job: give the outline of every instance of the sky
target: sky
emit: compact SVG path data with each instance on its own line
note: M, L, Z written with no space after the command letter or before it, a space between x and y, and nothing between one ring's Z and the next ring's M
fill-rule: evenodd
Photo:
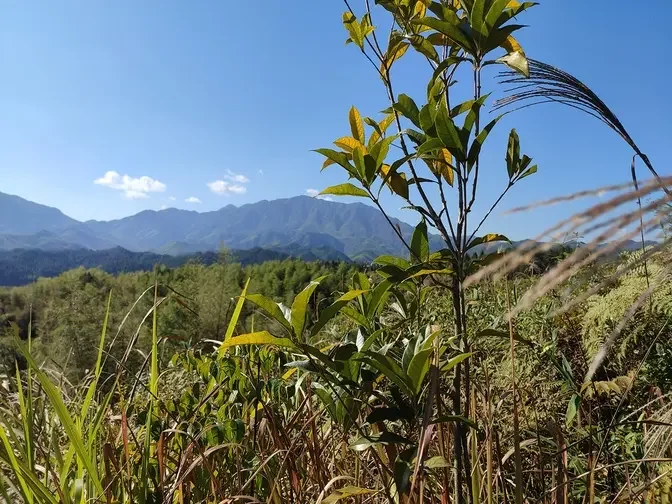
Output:
M56 2L2 2L0 32L0 191L55 207L78 220L121 218L145 209L173 207L203 211L258 201L307 194L346 180L343 171L334 166L320 173L322 158L311 150L329 146L334 139L349 134L347 112L352 105L374 118L387 106L384 89L374 70L353 45L344 45L347 35L340 22L344 6L340 0L266 0L255 2L158 0L99 2L60 0ZM624 0L593 0L575 3L546 0L519 19L530 26L517 36L529 56L563 68L583 80L613 109L662 175L671 174L672 137L669 52L672 47L672 1L650 0L642 9ZM517 128L523 149L539 166L539 172L513 188L485 227L515 239L529 238L595 199L507 216L505 209L581 190L629 181L630 150L615 134L593 118L560 106L541 106L510 114L498 124L484 151L476 214L484 213L506 183L504 157L509 129ZM427 63L411 52L392 72L396 92L406 92L422 104L428 72ZM418 217L388 195L383 202L392 215L412 223ZM483 76L484 91L501 92L492 69ZM375 11L374 18L387 25L384 12Z

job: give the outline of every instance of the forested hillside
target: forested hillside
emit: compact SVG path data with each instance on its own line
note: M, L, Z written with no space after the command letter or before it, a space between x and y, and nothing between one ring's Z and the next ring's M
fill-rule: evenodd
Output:
M220 260L222 254L226 254L226 260L230 262L238 262L244 265L257 264L273 260L282 260L290 257L307 261L336 261L349 262L348 258L332 249L316 248L309 249L297 247L283 247L273 250L258 248L246 250L228 250L224 249L220 252L194 252L183 255L158 254L147 252L132 252L120 247L97 251L78 248L71 250L45 251L34 249L17 249L6 251L0 250L0 286L16 286L28 284L42 277L53 277L74 268L98 268L110 274L141 271L151 271L157 265L172 268L191 262L206 265L212 264Z
M101 321L105 315L107 297L111 295L109 327L119 327L127 312L131 312L114 350L122 352L138 327L142 328L139 334L139 348L146 350L150 341L151 323L140 323L152 304L152 293L143 297L139 305L131 310L142 293L153 286L156 278L160 286L160 295L173 298L161 311L159 322L163 328L161 337L167 339L166 356L174 350L192 348L203 340L220 338L230 318L234 303L249 278L249 289L290 305L293 298L313 279L327 275L311 303L312 307L330 302L339 290L343 290L356 268L344 263L324 263L287 259L246 266L236 263L214 262L210 264L193 262L175 268L161 266L156 275L151 271L112 275L98 269L77 268L52 279L42 279L30 286L0 290L0 325L2 334L13 323L17 324L23 339L27 338L28 324L31 319L36 354L62 369L70 379L78 380L94 365ZM6 373L13 368L11 331L0 338ZM263 316L256 319L257 328L267 325ZM251 310L245 309L241 319L246 321ZM252 325L251 318L245 325Z

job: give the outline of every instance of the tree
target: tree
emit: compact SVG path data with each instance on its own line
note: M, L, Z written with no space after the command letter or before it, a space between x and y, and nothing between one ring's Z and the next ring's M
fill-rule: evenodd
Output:
M491 255L477 256L469 252L480 244L509 240L501 234L479 234L488 217L514 185L538 170L530 157L521 153L520 141L515 129L510 131L505 160L507 181L500 195L481 216L473 218L481 167L481 152L488 137L503 115L497 116L485 125L481 114L489 96L483 92L483 69L492 65L504 65L524 76L529 75L529 65L523 49L512 34L523 27L510 21L533 6L534 2L520 3L514 0L376 0L392 20L374 19L369 0L365 0L365 12L359 17L346 0L347 11L342 16L352 44L369 60L383 84L390 106L381 120L362 116L354 105L349 112L350 134L333 141L336 147L316 150L326 158L323 169L334 164L341 167L352 181L327 188L321 194L361 197L371 200L381 211L409 251L411 261L402 263L386 256L375 260L392 279L404 280L413 276L449 277L449 283L438 282L450 290L455 330L463 352L471 346L467 322L464 280L481 264L492 259ZM395 89L392 69L412 49L426 62L431 75L427 83L426 104L418 105L412 97ZM408 242L392 223L381 202L380 195L385 186L422 219ZM462 422L456 422L454 439L455 487L459 502L463 502L463 486L470 473L466 430ZM457 416L470 411L470 364L466 361L457 365L453 385L453 411ZM434 252L429 249L428 225L442 237L445 248ZM461 88L456 86L458 73L468 75L471 84L467 97L459 98ZM522 484L516 480L517 503L522 500ZM391 25L392 29L385 34L375 27Z

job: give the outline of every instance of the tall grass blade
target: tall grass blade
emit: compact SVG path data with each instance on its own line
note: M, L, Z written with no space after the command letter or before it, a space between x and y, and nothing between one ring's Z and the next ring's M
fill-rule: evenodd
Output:
M239 297L235 308L225 334L224 342L228 341L233 335L244 304L248 286L249 286L250 279L248 278L242 291Z
M58 417L72 447L78 458L78 462L86 469L89 478L92 482L97 492L102 494L103 490L94 461L82 438L81 433L67 409L60 392L52 382L39 367L33 358L17 338L16 343L28 364L33 370L36 376L49 400L50 405Z

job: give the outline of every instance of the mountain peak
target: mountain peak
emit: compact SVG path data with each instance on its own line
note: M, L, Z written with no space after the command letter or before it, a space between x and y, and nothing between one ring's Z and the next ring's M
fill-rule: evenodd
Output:
M32 234L43 230L56 232L65 227L80 223L79 222L65 215L58 209L32 202L18 196L0 192L0 233L21 234Z

